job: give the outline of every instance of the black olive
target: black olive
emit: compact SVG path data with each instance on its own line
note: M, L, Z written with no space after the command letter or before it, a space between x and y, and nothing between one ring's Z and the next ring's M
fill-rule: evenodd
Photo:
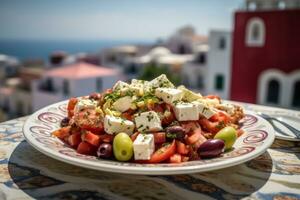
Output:
M97 156L101 158L110 158L112 155L112 145L108 143L102 143L99 147L97 151Z
M67 117L65 117L61 122L60 124L62 128L63 127L70 125L69 124L70 119Z

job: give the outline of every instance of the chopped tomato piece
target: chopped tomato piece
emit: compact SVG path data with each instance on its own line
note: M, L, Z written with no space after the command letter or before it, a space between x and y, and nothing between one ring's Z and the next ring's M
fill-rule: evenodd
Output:
M108 134L104 134L99 136L101 141L107 143L112 143L113 141L114 135Z
M164 146L160 148L152 154L152 155L148 163L158 163L164 161L168 159L173 155L175 154L176 150L176 144L174 139L173 142L170 144Z
M197 129L195 129L191 135L187 138L187 142L188 144L192 144L196 142L200 139L202 135L201 133L201 129L199 128Z
M191 133L196 129L200 127L198 123L193 121L190 121L186 122L182 122L181 125L185 130L186 133Z
M184 155L188 154L189 152L189 150L185 144L179 141L176 141L177 154L178 153Z
M208 95L206 96L205 97L205 98L212 99L218 99L220 103L221 99L218 95Z
M79 145L81 141L81 135L80 133L76 133L71 135L68 137L68 144L71 146L75 147Z
M204 128L207 131L214 134L216 133L223 128L222 123L221 124L218 122L212 122L205 118L201 118L200 120L199 118L199 123L203 129Z
M133 117L134 110L130 109L126 111L121 114L122 118L124 118L128 120L132 121Z
M81 154L91 155L95 154L95 148L90 144L86 142L82 142L78 145L77 150L77 152Z
M70 98L68 104L67 109L68 113L68 117L71 118L74 114L74 109L78 101L78 99L76 98Z
M68 127L63 127L51 133L53 134L53 135L61 139L63 139L68 136L70 135L70 126L66 126Z
M170 157L170 163L181 163L182 161L182 156L179 154L176 153Z
M161 113L165 112L164 111L163 104L156 104L158 103L155 104L151 107L147 109L152 110L158 113L160 112Z
M83 142L84 141L85 141L92 145L97 146L95 147L99 146L100 142L100 138L99 135L93 134L92 132L88 131L82 135Z
M138 132L136 132L130 136L131 140L134 142L137 137L140 133Z
M103 134L104 130L104 125L103 125L100 113L97 113L95 109L89 108L85 109L84 109L79 112L75 114L74 119L75 124L81 128L92 132L96 134Z
M160 144L166 142L166 133L164 132L155 132L157 133L153 133L154 139L154 143L156 144Z
M217 122L221 123L220 122L224 123L224 125L230 122L231 120L230 116L226 113L222 111L219 112L215 114L210 118L208 119L213 122Z

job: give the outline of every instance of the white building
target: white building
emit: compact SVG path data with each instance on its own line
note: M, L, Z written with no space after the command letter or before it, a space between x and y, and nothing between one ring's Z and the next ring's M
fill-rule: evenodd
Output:
M195 29L191 26L184 26L176 31L167 41L165 45L168 49L170 49L173 53L182 54L189 54L193 53L196 47L196 46L207 43L207 37L199 35L197 35Z
M170 71L175 72L179 72L182 66L187 62L193 59L193 55L191 54L187 54L183 55L177 54L172 53L168 48L160 46L152 48L148 53L147 53L141 56L134 57L130 59L128 59L124 66L125 67L125 71L128 76L129 79L135 77L141 73L146 65L153 63L158 66L162 66L167 67Z
M2 54L0 54L0 83L6 78L11 77L16 75L19 67L20 67L20 64L17 58L10 56Z
M199 92L204 93L205 93L205 78L207 74L207 54L209 50L209 49L208 45L199 45L195 51L194 55L192 60L184 64L181 70L181 78L182 82L185 86L194 90L199 90Z
M71 97L84 96L96 91L101 92L106 89L111 88L115 82L119 80L124 78L119 70L102 67L86 63L81 62L70 65L68 65L46 71L41 79L32 82L32 86L33 106L33 110L39 109L45 106Z
M218 94L222 98L229 99L230 95L231 66L232 40L231 32L227 31L216 31L214 30L210 32L209 37L208 43L209 47L207 63L206 89L206 92L209 93Z

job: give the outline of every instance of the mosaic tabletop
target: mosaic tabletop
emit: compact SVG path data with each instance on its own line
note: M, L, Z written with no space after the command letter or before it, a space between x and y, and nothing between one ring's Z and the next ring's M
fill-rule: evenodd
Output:
M53 159L42 154L29 145L24 139L22 129L26 117L5 122L0 124L0 200L11 199L129 199L170 199L174 200L191 199L285 199L291 200L300 199L300 142L285 141L277 139L269 149L262 155L246 163L220 170L210 172L185 175L153 176L128 175L89 170L64 163ZM271 108L251 105L245 105L247 109L258 111ZM299 117L300 124L300 112L295 112ZM273 107L271 110L276 111Z

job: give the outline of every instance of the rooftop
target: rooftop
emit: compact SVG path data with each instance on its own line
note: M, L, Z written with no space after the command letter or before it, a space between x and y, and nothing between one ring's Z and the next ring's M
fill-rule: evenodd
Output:
M93 77L109 76L114 75L118 75L118 70L99 66L83 62L79 62L77 63L60 67L46 71L44 75L48 77L57 77L69 79L79 79Z

